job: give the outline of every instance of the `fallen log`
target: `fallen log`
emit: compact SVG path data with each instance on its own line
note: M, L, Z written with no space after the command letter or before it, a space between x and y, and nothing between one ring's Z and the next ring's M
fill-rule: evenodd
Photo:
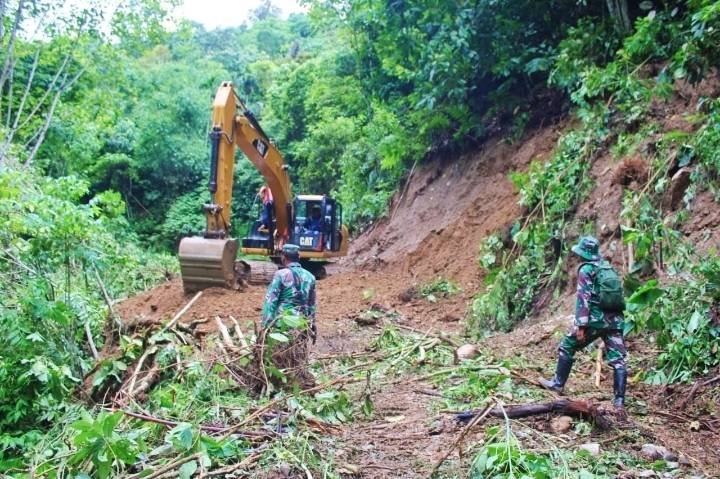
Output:
M493 417L514 419L518 418L551 413L558 413L592 420L601 431L618 427L624 423L625 417L624 413L617 411L613 408L604 407L590 400L576 400L565 398L560 398L550 402L513 405L492 408L488 414ZM468 424L478 413L477 409L459 413L455 415L457 421Z

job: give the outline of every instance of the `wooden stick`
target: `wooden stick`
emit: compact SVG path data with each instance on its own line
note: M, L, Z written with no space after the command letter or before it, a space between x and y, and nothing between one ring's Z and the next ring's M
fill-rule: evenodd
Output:
M126 390L126 394L131 398L133 395L133 390L138 376L147 357L157 352L157 347L153 345L145 350L143 354L140 358L136 366L130 379L128 388Z
M343 375L333 380L299 392L296 394L289 394L280 398L270 401L261 408L241 422L226 429L224 435L219 438L220 441L224 440L234 433L238 429L260 416L276 405L281 403L288 399L299 395L312 393L326 388L339 383L347 384L350 383L365 381L365 378L353 378Z
M596 365L595 370L595 388L600 389L602 374L602 360L604 345L604 343L600 343L597 349Z
M96 267L93 266L94 274L100 288L103 297L108 309L110 316L118 327L119 332L123 330L123 325L121 320L114 310L111 299L102 280Z
M222 338L224 345L230 350L236 350L237 348L232 339L226 326L224 325L219 316L215 316L215 321Z
M203 292L199 291L171 320L170 322L163 327L159 332L162 333L166 331L175 325L180 318L186 313L195 302L199 299Z
M477 413L467 426L463 430L450 447L434 465L427 477L428 479L432 477L443 463L457 447L468 433L489 414L493 408L494 404L493 405L489 405L481 412Z
M244 459L240 462L236 464L212 471L210 471L205 475L209 477L214 476L225 476L238 470L244 467L252 464L256 462L261 456L261 452L269 446L267 444L263 444L256 449L253 453Z
M158 469L151 474L146 476L142 476L142 472L134 475L128 476L128 479L140 479L141 477L144 479L156 479L166 473L184 464L193 460L198 459L205 453L203 452L199 452L190 456L184 457L171 462L164 466Z
M95 361L99 361L99 354L93 339L91 330L88 322L86 321L84 324L84 329L87 337L88 343Z
M431 330L424 332L408 326L397 324L391 324L395 327L413 332L417 334L421 334L425 336L429 336L434 337L446 342L453 347L457 348L462 345L442 332L436 333L431 332Z
M234 330L237 336L243 350L244 349L249 350L249 345L247 342L238 322L231 314L229 317L232 321L234 324Z

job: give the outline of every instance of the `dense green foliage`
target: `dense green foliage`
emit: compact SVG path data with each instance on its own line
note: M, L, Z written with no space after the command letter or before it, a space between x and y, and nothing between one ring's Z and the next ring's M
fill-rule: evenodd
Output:
M53 421L67 409L66 397L79 383L91 364L92 358L87 348L86 327L99 338L108 311L101 295L100 277L112 297L124 296L147 288L174 270L174 259L147 253L132 243L132 233L124 216L125 206L117 193L107 192L95 196L85 204L78 201L87 194L87 184L75 177L45 178L30 170L5 166L0 169L0 283L3 293L0 299L1 354L0 369L0 436L5 447L23 444L22 432L34 430ZM125 237L128 243L118 243L117 237Z
M110 326L103 288L111 300L145 289L175 272L172 252L181 236L205 227L201 207L208 199L208 129L211 98L220 81L230 79L286 157L297 192L334 194L343 203L346 221L359 228L384 213L390 196L413 165L435 155L454 155L497 134L515 142L526 129L572 110L576 118L550 158L512 176L526 213L507 235L502 231L483 242L479 262L488 271L487 284L470 305L469 326L473 334L509 329L543 305L565 284L568 245L582 232L594 233L594 226L574 220L574 212L592 188L589 171L598 156L611 151L619 160L637 153L648 135L658 139L644 153L649 167L647 183L624 192L622 243L633 247L635 263L628 277L628 334L643 332L662 349L657 366L644 371L650 383L685 381L718 365L720 259L711 251L701 263L678 231L688 210L666 217L663 208L671 173L688 164L694 169L684 202L687 209L704 189L720 196L720 102L702 96L693 107L692 131L665 131L651 120L652 111L686 81L694 85L709 76L720 59L720 1L592 2L572 0L346 1L309 0L310 12L281 19L271 2L264 2L241 27L210 31L196 24L168 20L176 0L131 0L109 13L99 1L88 1L85 9L49 0L0 1L0 328L0 469L17 471L32 463L37 477L77 477L121 475L140 460L158 461L163 454L198 455L178 469L183 478L203 467L247 458L249 441L218 441L201 431L197 424L227 424L264 404L237 389L220 364L208 367L188 349L161 337L149 338L161 358L181 358L186 368L163 377L144 405L152 414L180 419L170 430L109 412L91 411L71 399L94 363L89 338L101 345L102 329ZM341 390L285 399L291 411L287 438L262 452L265 465L283 462L310 476L309 467L335 477L305 419L338 424L372 412L369 379L425 369L432 363L446 367L437 381L462 376L466 381L448 386L446 399L454 408L511 388L514 394L525 394L503 367L488 367L481 361L452 365L452 350L430 338L407 337L388 327L372 347L388 354L366 370L368 385L358 405ZM556 450L548 455L524 451L509 429L493 432L471 467L474 475L547 477L564 458ZM252 165L238 154L234 190L234 234L239 235L259 211L254 194L263 181ZM116 383L140 353L142 340L122 337L117 357L101 360L93 388ZM428 301L437 302L460 291L454 283L440 277L418 290ZM574 457L576 469L606 474L603 463L591 467L583 457ZM628 19L605 9L610 3L626 5ZM360 365L339 362L333 372L347 374ZM368 311L392 322L386 311Z
M471 309L471 328L479 335L490 329L507 330L531 313L561 286L567 271L563 266L570 245L579 231L596 234L595 225L578 223L572 214L590 190L589 170L596 156L610 148L620 158L634 154L649 134L658 137L649 153L649 177L639 190L627 190L622 215L623 224L622 241L634 247L634 264L626 283L631 293L640 285L639 277L669 272L681 281L661 289L653 279L634 296L628 311L630 329L657 331L657 341L665 350L660 358L660 369L649 376L656 382L687 380L694 374L706 372L717 363L714 352L718 330L712 319L715 296L708 296L708 289L713 290L718 269L716 258L696 267L691 246L684 243L676 229L688 212L665 218L665 203L670 185L669 176L680 167L694 165L693 183L685 194L685 203L691 206L695 194L704 188L717 191L718 159L717 139L718 123L715 101L701 96L693 122L699 126L695 132L662 131L648 119L652 103L667 100L678 78L696 82L704 78L717 52L708 46L720 24L718 5L712 2L688 2L685 10L674 7L654 11L637 20L634 33L626 37L613 55L612 42L599 44L596 32L573 28L561 45L549 82L567 89L576 106L580 125L561 138L555 153L544 165L533 164L527 173L512 175L528 214L511 230L511 247L505 248L497 236L490 237L481 247L480 264L489 271L487 290L476 297ZM658 66L653 76L643 66L653 62Z

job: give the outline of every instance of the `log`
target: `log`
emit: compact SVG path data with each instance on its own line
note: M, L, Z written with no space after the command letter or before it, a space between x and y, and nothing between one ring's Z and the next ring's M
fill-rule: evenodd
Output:
M493 417L514 419L518 418L551 413L558 413L592 420L601 430L611 429L620 425L624 421L619 413L612 409L603 407L590 400L575 400L567 398L560 398L550 402L540 403L533 403L496 407L490 410L488 414ZM467 423L478 415L477 409L456 414L456 420L462 423Z

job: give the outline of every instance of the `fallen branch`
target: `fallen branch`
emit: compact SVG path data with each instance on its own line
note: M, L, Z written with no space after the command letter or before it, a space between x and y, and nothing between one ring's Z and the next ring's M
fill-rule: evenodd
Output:
M121 320L114 310L111 298L107 292L104 282L102 280L96 267L93 267L94 274L97 281L102 294L104 300L108 308L108 311L110 316L118 327L118 332L122 332L123 328L123 325Z
M510 405L503 408L497 407L490 410L488 414L494 417L502 418L507 417L512 419L550 413L560 413L566 415L591 419L599 428L604 430L613 428L618 426L622 419L612 410L601 406L589 400L577 400L561 398L550 402L515 405ZM477 410L456 414L456 420L465 423L471 421L477 414Z
M195 302L199 299L203 292L199 291L176 315L172 318L170 322L163 327L159 332L161 334L174 326L177 322L190 308Z
M94 359L96 361L100 360L99 354L93 339L91 330L88 322L86 321L84 324L84 328L88 342L90 348Z
M184 457L171 462L160 468L156 470L151 474L146 476L143 475L143 471L137 474L132 475L127 478L129 479L140 479L141 477L144 479L156 479L164 474L177 468L188 462L201 458L205 453L203 452L199 452L190 456Z
M237 320L231 315L229 317L232 321L234 325L234 329L237 337L242 349L246 350L250 350L249 344L248 344Z
M340 383L347 384L357 382L365 381L365 378L360 379L356 378L350 378L346 376L341 376L333 380L311 388L303 390L295 394L290 394L273 400L269 402L241 422L226 429L224 434L220 438L221 441L233 434L236 430L261 416L269 410L290 398L304 394L309 394Z
M214 320L215 320L217 327L220 332L223 344L227 352L238 350L232 339L227 328L223 323L219 316L215 316Z
M478 412L472 417L467 425L456 439L451 446L434 465L427 477L431 478L442 464L458 446L468 433L481 421L490 414L493 409L494 409L492 405L488 405L484 410Z
M236 472L240 469L244 467L248 466L256 462L261 456L261 451L267 447L267 445L262 445L254 452L240 462L236 464L212 471L208 472L204 475L209 477L214 476L222 476L224 477L229 474Z
M450 337L444 332L434 333L429 330L428 332L424 332L411 327L395 323L392 323L393 326L419 334L426 336L430 336L441 340L447 343L452 347L457 348L461 346L461 344Z

